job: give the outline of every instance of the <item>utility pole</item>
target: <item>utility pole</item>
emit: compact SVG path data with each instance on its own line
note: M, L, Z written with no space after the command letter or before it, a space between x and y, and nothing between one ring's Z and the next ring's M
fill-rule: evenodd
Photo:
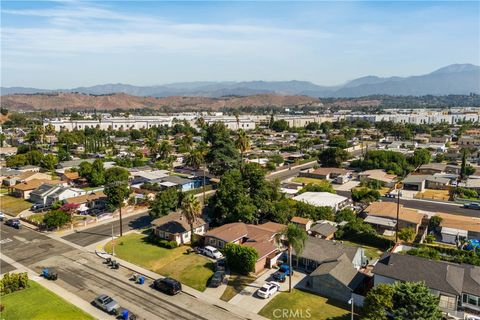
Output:
M114 239L113 224L111 226L112 243L112 256L115 256L115 252L114 250L115 244Z
M397 205L396 222L396 228L395 239L395 243L398 243L398 239L399 225L399 220L400 204L400 200L401 192L399 187L398 185L397 192Z

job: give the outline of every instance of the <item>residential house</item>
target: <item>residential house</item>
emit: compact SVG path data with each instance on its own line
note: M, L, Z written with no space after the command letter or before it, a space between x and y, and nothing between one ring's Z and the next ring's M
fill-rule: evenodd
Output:
M24 172L18 171L21 173L19 174L15 174L12 176L6 176L2 183L7 186L13 186L17 184L26 182L37 179L38 180L51 180L51 175L45 173L35 172Z
M180 212L174 212L164 216L156 219L152 221L154 233L157 237L171 241L175 241L178 245L182 244L186 244L191 242L191 230L187 220ZM202 235L206 232L208 228L208 224L201 218L197 218L193 225L194 233L198 235Z
M307 277L307 289L322 295L339 301L346 302L352 297L352 293L363 283L364 275L357 270L368 263L363 248L348 246L339 242L331 241L309 236L305 242L304 249L299 255L293 249L292 258L292 264L295 268L303 270L309 274Z
M409 174L403 181L403 188L406 190L412 190L421 192L425 189L430 189L443 190L447 189L450 184L451 179L440 176L434 175L425 175Z
M276 244L275 236L281 232L285 227L285 225L272 222L257 225L247 224L240 222L236 222L223 225L214 229L209 230L205 235L205 245L210 245L220 249L224 248L227 243L231 243L248 246L257 250L259 257L255 265L255 273L257 273L265 268L265 267L270 268L275 265L280 254Z
M325 220L315 224L314 226L310 228L309 233L312 236L323 239L330 240L334 238L334 235L337 230L337 225L335 222L327 221L329 220Z
M469 178L465 183L464 187L471 190L477 191L477 193L480 193L480 179L476 178Z
M364 181L366 182L371 181L375 181L380 183L384 186L390 188L395 186L397 180L397 176L393 174L389 174L385 171L381 169L374 169L372 170L367 170L359 173L359 177L360 181Z
M39 204L52 204L58 201L62 201L68 198L76 197L87 194L85 190L75 188L60 186L62 185L48 184L49 183L41 185L30 193L29 199L34 203Z
M349 199L343 196L338 195L327 192L305 192L292 198L297 201L301 201L318 207L331 207L335 213L337 212L349 203Z
M331 167L323 167L313 170L310 169L299 172L299 177L305 177L317 179L322 179L332 181L339 184L343 184L351 180L352 175L352 171L347 169Z
M305 218L296 216L292 218L290 222L296 225L307 232L309 231L313 223L313 221L307 218Z
M396 229L397 219L397 204L392 202L373 202L364 210L363 214L365 217L364 222L373 225L379 233L383 233L386 230L392 231ZM423 220L426 216L413 209L404 208L403 205L400 205L398 219L399 229L408 228L413 228L417 234L418 232Z
M61 169L68 170L74 168L78 168L82 162L87 162L93 164L93 162L97 159L91 158L87 159L80 159L65 161L59 162L56 167L58 168L56 169Z
M439 305L441 310L448 313L454 313L458 311L473 311L477 314L480 310L480 267L464 264L456 264L440 261L431 260L416 256L405 254L387 253L382 256L373 269L374 277L374 285L385 283L390 284L398 281L419 282L424 282L426 286L430 289L431 293L439 297Z
M455 244L460 240L473 239L480 239L480 220L476 217L437 212L439 213L434 214L442 218L440 225L441 230L440 231L442 243L443 242Z
M458 145L464 147L479 147L480 145L480 136L465 136L467 135L460 137L458 140Z
M31 192L39 187L44 184L66 186L66 182L57 180L35 179L29 181L20 183L9 187L9 192L11 195L25 199L29 199Z
M60 177L62 181L66 181L69 185L73 185L78 184L81 178L78 172L76 171L66 171L62 173L61 172Z
M80 214L86 214L93 210L97 210L101 211L101 210L105 209L107 202L107 197L103 191L97 191L95 192L65 199L65 204L73 204L78 205L77 212Z
M23 173L19 171L14 169L4 167L0 167L0 177L1 185L6 185L8 186L9 181L15 181L12 179Z
M417 172L421 174L432 175L436 173L444 173L447 165L444 163L427 163L429 164L424 164L419 167Z

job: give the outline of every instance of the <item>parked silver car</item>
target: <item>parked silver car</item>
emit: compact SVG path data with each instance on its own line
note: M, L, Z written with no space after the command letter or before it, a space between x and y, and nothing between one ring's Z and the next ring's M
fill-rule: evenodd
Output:
M108 313L112 314L116 314L120 308L120 305L114 299L107 295L103 294L101 294L94 299L93 304L97 307Z

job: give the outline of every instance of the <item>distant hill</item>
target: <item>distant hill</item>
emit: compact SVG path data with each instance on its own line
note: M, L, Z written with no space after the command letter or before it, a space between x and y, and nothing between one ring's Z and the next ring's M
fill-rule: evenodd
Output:
M322 86L306 81L258 81L236 82L193 82L177 83L154 86L136 86L125 84L108 84L68 89L51 90L19 87L1 88L1 95L62 92L69 93L81 93L98 95L120 93L141 97L165 97L176 96L199 97L209 97L216 98L226 96L247 96L267 94L282 95L301 95L313 97L359 97L371 95L396 95L405 96L461 94L480 93L480 67L470 64L453 64L424 75L405 77L385 77L369 76L358 78L338 86Z
M64 108L81 110L86 109L108 110L119 109L142 109L146 108L155 109L167 109L175 111L190 110L218 110L222 108L257 107L265 106L284 107L311 105L315 105L321 102L316 98L301 96L293 96L273 95L269 94L248 96L242 97L234 96L218 98L200 97L180 97L176 96L157 98L159 97L143 97L128 95L124 93L120 93L101 95L93 95L78 93L64 93L21 94L9 95L2 96L1 105L11 110L35 110L64 109Z

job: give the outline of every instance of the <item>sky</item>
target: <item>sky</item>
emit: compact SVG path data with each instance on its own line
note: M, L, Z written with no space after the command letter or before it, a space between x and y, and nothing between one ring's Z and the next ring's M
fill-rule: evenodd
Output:
M381 1L366 2L356 1L319 2L281 1L255 2L223 2L98 1L7 1L1 0L1 85L6 87L19 86L52 89L69 88L109 83L125 83L135 85L158 85L176 82L203 81L239 81L262 80L268 81L305 80L321 85L337 85L365 75L390 76L404 76L424 74L453 63L469 63L480 65L480 2L408 1L393 2Z

